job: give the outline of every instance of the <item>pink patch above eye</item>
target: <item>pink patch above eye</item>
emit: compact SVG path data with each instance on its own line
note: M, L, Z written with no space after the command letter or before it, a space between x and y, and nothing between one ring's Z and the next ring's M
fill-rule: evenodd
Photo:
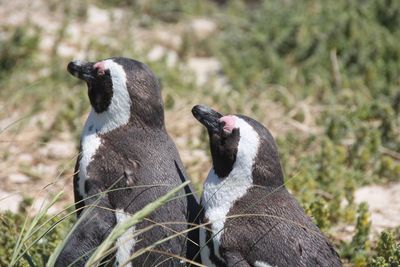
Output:
M97 71L99 75L104 75L105 73L105 65L103 61L101 61L96 63L95 62L94 67Z
M235 127L235 120L236 122L235 116L229 115L228 116L224 116L219 119L220 121L225 123L223 129L226 132L231 133L232 131Z

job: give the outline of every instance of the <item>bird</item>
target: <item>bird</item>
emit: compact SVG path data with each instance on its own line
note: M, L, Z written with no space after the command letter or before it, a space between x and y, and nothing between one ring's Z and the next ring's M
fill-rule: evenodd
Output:
M256 266L260 267L273 266L308 266L342 266L341 260L333 246L306 214L298 202L288 191L285 186L283 173L276 144L269 130L252 118L242 115L224 115L204 105L196 105L191 109L194 116L208 131L210 149L212 160L212 167L203 185L203 191L200 202L204 214L201 220L203 226L200 230L200 251L202 263L208 266Z
M73 182L76 212L80 221L71 234L57 259L56 266L83 266L93 252L109 234L116 225L125 221L130 216L175 187L186 181L187 177L176 146L166 131L163 104L159 80L147 65L133 59L121 57L115 57L93 62L74 60L66 66L69 73L86 82L91 109L82 131L79 156L76 163ZM198 250L198 234L196 230L190 231L190 223L194 223L199 209L198 199L191 187L187 186L178 193L179 197L155 211L143 221L132 227L117 240L115 252L107 258L109 264L129 266L182 266L182 260L176 257L193 259ZM162 243L138 257L129 259L134 252L147 247L162 239L181 232L176 237Z

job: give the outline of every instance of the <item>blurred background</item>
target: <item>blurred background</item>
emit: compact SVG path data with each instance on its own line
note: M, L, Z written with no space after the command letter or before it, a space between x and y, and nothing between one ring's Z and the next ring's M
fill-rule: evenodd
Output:
M211 166L206 133L189 112L194 104L204 103L226 114L241 113L257 119L270 129L277 141L286 178L286 184L315 222L335 244L344 262L350 266L399 266L400 260L400 0L347 0L325 1L290 0L274 1L250 0L81 0L62 1L50 0L0 0L0 266L7 266L24 221L39 212L43 201L50 200L61 190L65 192L59 201L49 208L48 214L56 214L73 202L72 176L78 150L80 133L90 108L86 85L69 75L65 69L71 59L98 60L114 56L130 57L148 64L158 76L162 84L168 130L178 147L188 173L199 190ZM20 266L41 266L74 220L72 215L51 230L43 226L28 241L28 256L21 259ZM49 222L60 221L58 215Z

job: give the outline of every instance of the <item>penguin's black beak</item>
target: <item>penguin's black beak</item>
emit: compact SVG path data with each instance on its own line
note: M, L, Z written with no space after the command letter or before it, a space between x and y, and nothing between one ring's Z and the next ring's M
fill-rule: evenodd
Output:
M67 67L68 72L74 76L87 82L92 81L95 77L95 71L93 67L94 63L92 62L88 62L76 60L70 62Z
M212 109L204 105L197 105L192 108L192 113L195 118L207 128L209 132L215 133L219 132L221 127L221 123L219 120L223 115Z

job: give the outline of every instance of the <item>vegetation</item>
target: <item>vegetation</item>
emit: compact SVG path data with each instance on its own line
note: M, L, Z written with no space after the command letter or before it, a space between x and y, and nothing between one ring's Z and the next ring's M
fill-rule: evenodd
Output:
M75 1L63 1L60 6L49 3L48 9L62 14L53 46L45 53L39 46L44 31L28 22L19 27L0 25L0 67L0 95L4 107L0 112L0 119L17 110L21 114L35 114L44 110L54 115L51 126L42 130L39 142L46 142L63 132L72 132L76 141L81 130L82 115L87 113L88 105L82 84L75 80L66 78L65 66L68 60L59 53L61 43L69 40L67 29L72 20L84 23L88 18L90 5L109 10L116 7L127 11L126 20L105 34L106 44L97 38L90 38L83 49L90 60L117 55L125 55L148 63L161 80L167 112L176 113L188 112L193 104L206 103L226 113L244 113L266 123L273 113L279 114L284 129L274 128L286 177L287 186L322 230L333 240L344 262L353 266L398 266L400 261L400 230L385 231L377 238L372 235L370 215L366 203L356 204L353 192L363 185L400 182L400 45L400 1L387 0L285 1L240 0L226 1L186 1L94 0L75 5ZM42 266L65 233L73 218L47 232L60 218L55 217L23 245L29 247L32 240L37 241L18 262L22 266ZM150 61L145 57L152 47L151 38L143 50L138 50L135 38L138 31L154 31L167 28L176 30L175 34L181 36L181 44L171 48L177 56L178 63L170 64L166 54L156 61ZM23 229L26 208L17 214L5 213L1 215L1 226L0 266L11 263L16 246L16 237ZM187 67L187 61L194 56L216 57L222 65L221 75L227 80L229 90L221 90L212 78L202 85L196 83L195 76ZM195 17L206 17L217 23L217 31L205 39L198 38L186 25ZM185 138L201 140L186 142L190 149L209 150L203 133ZM354 225L355 229L349 241L336 238L339 225ZM200 174L190 163L187 170L192 177L206 176L205 172ZM167 125L172 128L171 136L180 135L177 126ZM30 99L30 105L18 105L23 99ZM43 215L38 225L47 220L47 215ZM181 124L195 125L190 120ZM7 159L7 150L1 157Z
M72 218L68 216L66 221L60 216L50 216L46 214L48 210L59 198L61 194L54 196L53 201L42 207L38 213L32 219L28 214L27 206L31 205L32 201L28 199L21 203L19 213L15 214L8 212L3 213L1 217L0 232L1 241L0 258L0 266L44 266L60 241L66 233L67 229L72 222Z
M373 257L371 261L370 266L375 267L385 267L400 266L400 248L399 239L395 240L394 235L392 232L383 231L378 241L377 248L377 256Z

